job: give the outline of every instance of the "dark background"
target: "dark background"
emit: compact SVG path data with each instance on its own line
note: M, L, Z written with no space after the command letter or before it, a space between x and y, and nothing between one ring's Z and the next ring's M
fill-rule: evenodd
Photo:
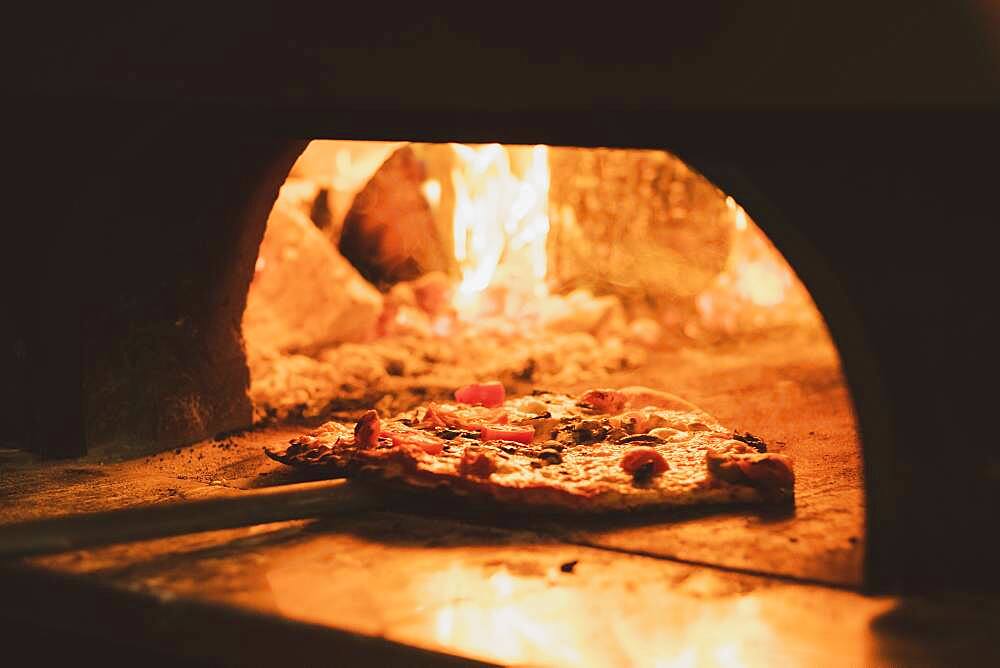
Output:
M310 137L525 142L666 148L685 159L743 204L793 263L826 316L843 356L863 429L869 510L868 583L874 589L993 586L1000 463L991 417L995 411L995 236L1000 82L1000 13L985 2L713 3L660 8L653 15L618 4L597 9L504 6L435 14L430 7L281 8L250 2L239 7L36 8L4 21L2 98L5 110L3 224L0 441L61 454L79 451L85 431L82 386L85 369L115 349L120 333L135 321L175 319L193 303L209 308L204 288L222 280L227 238L212 223L242 205L285 146ZM152 382L139 363L115 371L137 388Z

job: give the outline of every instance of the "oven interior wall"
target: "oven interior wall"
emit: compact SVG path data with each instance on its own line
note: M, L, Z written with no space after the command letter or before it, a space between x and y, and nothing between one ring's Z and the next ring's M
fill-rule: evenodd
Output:
M288 139L200 131L197 121L186 124L169 111L123 112L105 110L81 115L79 126L57 113L45 114L53 131L70 135L55 154L37 146L33 155L26 150L25 170L74 174L41 225L36 210L18 218L26 223L13 228L17 247L34 249L5 263L4 290L11 292L10 362L13 373L4 373L5 442L53 457L79 456L91 448L136 453L169 448L250 424L251 415L240 326L248 280L266 219L278 187L302 146ZM51 193L27 191L23 196L37 204L52 199Z
M97 445L160 449L248 425L247 379L239 322L245 302L245 287L268 208L276 190L273 179L287 168L288 144L266 138L204 141L202 136L179 141L174 136L168 144L158 142L141 148L158 156L129 183L109 185L99 195L104 201L100 251L91 256L101 267L91 288L96 304L84 299L84 406L88 442ZM185 173L186 193L181 195L171 186L179 173Z

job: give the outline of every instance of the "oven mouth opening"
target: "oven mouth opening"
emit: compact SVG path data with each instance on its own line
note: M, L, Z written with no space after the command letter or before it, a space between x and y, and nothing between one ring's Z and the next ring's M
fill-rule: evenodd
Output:
M242 321L256 420L320 419L330 412L383 401L385 410L397 410L468 382L499 379L516 391L540 387L569 391L639 373L664 355L689 359L766 351L773 357L819 359L839 373L839 359L820 314L798 276L747 212L734 200L676 157L664 151L500 145L434 144L321 140L312 142L292 168L273 207L255 265ZM650 381L671 386L674 373L665 368Z
M673 393L699 406L735 432L764 440L770 452L787 454L795 461L797 506L783 513L752 513L753 535L728 527L737 520L731 512L680 514L671 531L688 535L677 542L641 524L636 529L653 551L692 561L851 586L860 584L864 526L860 442L853 408L838 353L820 313L798 275L746 209L678 157L666 151L517 145L316 140L310 143L289 172L273 206L254 267L242 323L256 425L316 425L331 419L351 424L370 408L391 416L434 401L452 401L457 387L499 379L510 397L548 391L576 395L591 388L642 386ZM707 532L701 549L676 551Z

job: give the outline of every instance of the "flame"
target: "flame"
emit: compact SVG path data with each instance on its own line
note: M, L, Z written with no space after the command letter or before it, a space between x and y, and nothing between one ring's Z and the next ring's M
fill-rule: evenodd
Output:
M724 270L716 277L711 286L697 296L695 303L701 318L701 323L710 329L719 329L732 333L742 330L750 330L770 325L795 322L814 312L807 292L786 260L732 197L726 197L725 203L733 224L732 244ZM689 336L696 336L700 330L699 325L692 322L684 327Z
M775 306L785 301L788 291L792 288L795 278L791 269L778 252L774 249L756 226L751 227L745 211L730 197L726 197L726 206L732 214L735 231L734 247L730 257L729 269L732 277L734 290L740 297L759 306L768 307Z
M550 177L547 146L505 146L496 143L481 145L450 144L455 160L450 174L455 196L452 224L455 258L462 275L452 301L460 317L470 321L484 315L514 316L521 323L560 305L552 303L546 284L547 267L546 246L550 225L548 214ZM724 201L733 226L732 248L726 266L712 288L695 301L705 318L725 321L727 329L742 329L735 321L750 318L749 326L761 325L762 311L788 303L798 283L789 265L733 198L727 196ZM422 188L432 205L440 200L440 183L428 180Z
M746 261L740 264L737 270L736 283L736 290L744 298L758 305L767 307L778 305L784 301L786 292L791 283L790 276L774 263L763 260L757 261Z
M436 208L439 206L441 198L441 182L435 179L429 179L422 184L421 189L424 196L432 208Z
M530 147L505 147L495 143L478 146L451 144L456 160L451 176L455 194L453 226L454 254L461 272L461 280L456 293L456 305L460 311L477 310L482 292L501 283L514 302L547 295L545 280L547 268L546 243L549 230L548 205L549 182L548 147L541 145ZM512 157L525 167L520 177L512 167Z
M747 229L748 223L748 219L745 212L742 207L739 206L731 196L727 196L725 200L727 208L734 216L734 226L737 231L743 231Z

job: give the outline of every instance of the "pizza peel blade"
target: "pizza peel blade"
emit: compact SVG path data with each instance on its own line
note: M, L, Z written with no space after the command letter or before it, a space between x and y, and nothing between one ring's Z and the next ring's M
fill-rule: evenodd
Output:
M237 495L220 498L186 500L89 513L81 513L0 525L0 560L120 543L276 522L379 510L386 506L386 497L376 489L358 481L338 480L323 480L242 491Z

